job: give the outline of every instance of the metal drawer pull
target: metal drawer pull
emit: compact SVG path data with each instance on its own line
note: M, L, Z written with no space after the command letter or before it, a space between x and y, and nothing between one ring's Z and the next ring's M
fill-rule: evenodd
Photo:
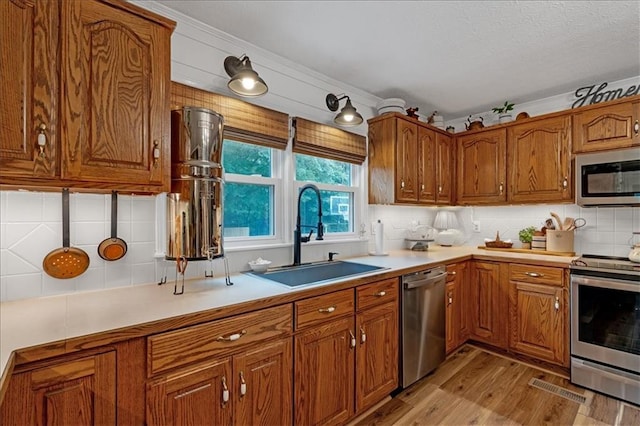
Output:
M447 272L448 275L453 275L454 277L457 273L454 271L450 272Z
M245 395L246 393L246 384L243 373L241 370L239 374L240 376L240 395L241 397Z
M350 338L350 348L354 348L356 345L356 339L354 335L351 330L349 330Z
M385 291L381 291L375 294L378 297L382 297L386 295L386 292Z
M536 278L537 277L544 277L544 274L540 273L532 272L525 272L525 275Z
M336 309L336 307L335 306L331 306L327 308L320 308L319 307L318 312L323 313L331 313L335 311Z
M47 141L46 135L45 133L46 129L46 125L43 123L39 126L38 130L37 143L39 147L39 153L40 157L45 157L44 149L46 145Z
M225 403L229 401L229 392L226 381L226 377L224 375L222 378L222 389L223 387L222 397L223 403Z
M221 336L217 337L216 341L233 341L237 340L248 332L245 330L241 331L242 332L232 334L226 337L225 336Z
M361 344L364 344L366 341L366 334L363 328L361 327L360 326L361 336Z
M199 387L179 394L174 397L174 399L178 399L189 395L200 391L207 388L211 386L210 382L209 384L204 385Z

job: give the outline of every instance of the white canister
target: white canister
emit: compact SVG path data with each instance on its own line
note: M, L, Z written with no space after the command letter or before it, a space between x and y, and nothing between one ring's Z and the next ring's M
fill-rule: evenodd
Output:
M547 230L547 251L566 252L574 252L574 230L567 230L563 231L557 230Z

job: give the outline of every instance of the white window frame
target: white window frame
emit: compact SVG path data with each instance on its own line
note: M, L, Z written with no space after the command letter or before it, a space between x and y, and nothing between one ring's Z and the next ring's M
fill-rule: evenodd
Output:
M233 250L245 248L254 248L262 246L267 246L272 247L286 244L284 229L285 218L284 217L284 203L283 201L285 192L284 181L282 174L284 159L284 150L266 147L271 150L271 177L267 177L256 175L246 175L230 173L224 173L223 179L225 183L232 183L251 184L269 186L273 186L273 228L274 234L269 236L233 237L224 237L224 248ZM227 139L236 142L245 142Z
M324 233L324 240L329 242L333 241L350 240L358 239L363 224L364 212L366 201L364 198L364 165L350 164L351 168L351 186L320 183L309 181L301 181L295 180L295 169L293 175L293 183L292 200L290 212L294 222L297 214L297 201L300 188L305 185L311 183L318 187L320 190L344 192L351 193L353 202L353 227L351 232L337 233ZM294 157L296 153L292 153L292 163L295 164Z

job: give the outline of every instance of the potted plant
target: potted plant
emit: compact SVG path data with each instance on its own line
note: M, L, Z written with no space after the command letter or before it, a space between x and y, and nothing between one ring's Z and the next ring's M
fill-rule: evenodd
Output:
M537 230L535 227L532 226L519 230L519 239L522 243L522 248L526 249L530 249L534 234Z
M492 108L492 111L498 115L498 119L501 124L512 120L512 116L510 112L513 110L514 104L506 100L503 106L497 107Z

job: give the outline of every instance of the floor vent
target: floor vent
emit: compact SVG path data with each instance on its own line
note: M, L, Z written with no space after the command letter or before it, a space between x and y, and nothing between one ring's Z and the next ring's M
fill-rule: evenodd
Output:
M551 393L577 403L582 404L586 404L588 399L584 396L556 385L536 378L532 378L529 383L529 385Z

